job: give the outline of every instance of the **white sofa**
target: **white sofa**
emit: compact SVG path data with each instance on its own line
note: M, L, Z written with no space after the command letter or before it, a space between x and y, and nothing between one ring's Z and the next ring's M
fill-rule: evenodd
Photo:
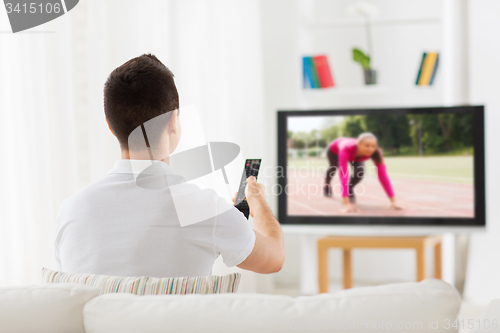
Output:
M23 287L0 288L0 332L75 333L145 332L149 333L180 332L260 332L332 331L355 332L377 332L386 330L405 332L456 332L453 327L446 327L447 321L453 322L459 311L461 299L457 291L451 286L439 280L430 279L419 283L406 283L349 289L336 293L293 298L287 296L259 294L175 295L149 296L137 296L129 294L108 294L99 296L95 288L74 284L58 284Z

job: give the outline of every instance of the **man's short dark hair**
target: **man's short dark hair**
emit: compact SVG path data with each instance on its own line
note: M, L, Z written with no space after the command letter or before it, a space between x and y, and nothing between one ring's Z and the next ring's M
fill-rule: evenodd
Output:
M179 108L179 96L174 81L174 75L164 64L153 55L145 54L128 61L114 70L107 79L104 89L104 105L105 115L110 126L117 138L122 149L132 149L135 147L129 147L128 138L132 131L151 119ZM162 120L163 124L155 124L166 127L170 116L157 118Z

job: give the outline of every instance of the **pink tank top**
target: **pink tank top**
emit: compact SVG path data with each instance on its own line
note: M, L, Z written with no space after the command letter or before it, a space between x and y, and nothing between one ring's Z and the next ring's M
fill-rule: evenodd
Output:
M348 162L359 162L367 160L371 157L369 156L356 157L357 147L357 138L348 138L342 137L334 140L330 145L330 150L339 157L339 162L338 169L340 181L342 188L342 197L348 197L349 171ZM394 193L388 176L385 164L381 164L375 161L374 162L377 167L378 178L387 195L390 197L394 197Z

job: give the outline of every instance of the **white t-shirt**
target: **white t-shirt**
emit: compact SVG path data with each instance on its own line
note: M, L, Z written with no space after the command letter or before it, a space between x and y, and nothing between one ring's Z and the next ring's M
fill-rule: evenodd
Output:
M104 177L74 194L61 204L56 226L55 253L57 269L64 272L122 276L178 277L183 276L210 276L215 259L221 254L226 266L235 266L244 261L253 249L255 242L255 234L244 215L233 207L216 216L197 223L182 227L179 223L169 186L146 188L136 185L137 170L143 170L144 161L130 160L118 160L113 168ZM213 203L223 201L213 190L202 190L197 186L183 182L183 178L174 174L168 164L162 162L158 162L169 183L181 184L184 194L184 206L191 207L194 211L213 210Z

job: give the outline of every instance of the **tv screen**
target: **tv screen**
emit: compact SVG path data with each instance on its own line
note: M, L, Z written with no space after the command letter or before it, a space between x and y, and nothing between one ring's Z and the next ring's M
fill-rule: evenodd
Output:
M278 111L278 161L280 173L279 179L279 219L282 224L367 224L394 225L481 226L485 226L484 151L484 106L465 106L457 107L340 110Z

